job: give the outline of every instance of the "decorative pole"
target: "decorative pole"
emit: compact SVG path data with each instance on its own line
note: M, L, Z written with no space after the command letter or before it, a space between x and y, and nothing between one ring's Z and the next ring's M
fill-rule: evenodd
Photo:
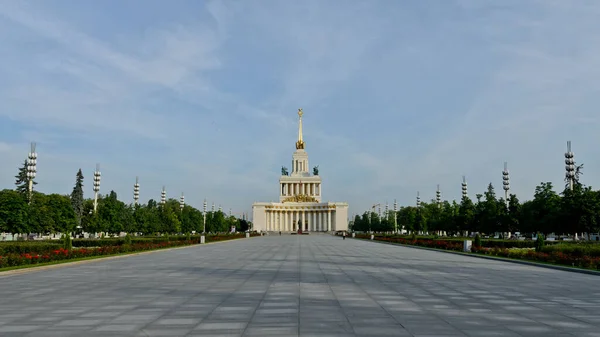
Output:
M229 212L229 217L233 216L232 215L232 210L230 207Z
M509 172L507 166L507 162L504 162L504 169L502 173L503 184L503 188L505 193L505 200L506 206L508 209L509 203L509 193L510 187L509 176Z
M206 199L204 199L203 208L203 232L202 232L204 235L206 228L206 219L207 207L207 203Z
M98 196L100 189L101 175L100 168L100 164L96 164L96 169L94 173L93 185L94 197L94 213L98 212L97 211L98 201Z
M386 203L384 212L384 216L386 219L387 221L389 214L389 206L387 200Z
M393 207L394 211L394 228L396 233L398 232L397 219L397 202L395 198Z
M571 141L567 141L567 153L566 151L565 156L566 180L568 181L569 189L572 191L574 187L575 167L574 154L571 149Z
M134 206L138 204L139 200L139 187L140 189L139 181L139 177L136 176L136 181L134 185L133 198L134 196Z
M463 176L462 189L462 196L463 198L467 198L468 197L468 193L467 186L466 178L467 177Z
M214 202L212 203L211 212L213 212L214 214L215 210L215 206Z
M28 154L27 167L28 189L28 202L31 203L33 192L33 181L36 175L37 171L37 162L36 143L32 142L31 145L31 150Z
M165 186L162 187L161 196L161 205L163 205L163 207L166 203L166 190Z
M180 198L180 211L182 212L185 206L185 199L183 191Z
M440 186L438 183L436 193L436 201L438 205L438 207L441 207L441 193Z
M421 204L420 193L421 192L417 191L416 204L417 208L420 208Z

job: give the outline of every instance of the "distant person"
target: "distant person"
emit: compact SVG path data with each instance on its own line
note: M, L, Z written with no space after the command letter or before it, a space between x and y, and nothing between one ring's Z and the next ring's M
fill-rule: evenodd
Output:
M342 235L343 236L343 240L345 240L346 234L344 231Z
M282 234L280 230L279 233L280 237Z

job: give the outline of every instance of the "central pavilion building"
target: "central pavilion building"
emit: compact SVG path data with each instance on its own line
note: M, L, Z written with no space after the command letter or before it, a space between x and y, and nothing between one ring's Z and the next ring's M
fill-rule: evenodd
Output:
M313 168L312 175L309 170L309 162L303 139L302 126L303 110L298 109L299 122L298 139L296 143L296 150L293 154L291 172L288 172L287 168L283 168L279 180L279 202L258 202L253 204L253 229L262 232L295 232L301 229L304 232L319 232L348 231L348 204L344 202L322 202L322 180L317 167Z

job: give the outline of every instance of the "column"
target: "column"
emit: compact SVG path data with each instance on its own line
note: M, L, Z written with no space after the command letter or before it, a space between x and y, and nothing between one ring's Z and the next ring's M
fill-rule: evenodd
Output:
M305 210L302 210L302 221L301 219L302 223L301 221L302 225L302 229L305 230L306 226L305 228L305 212L306 214Z
M327 213L328 218L327 223L327 230L330 231L331 231L331 210L328 210L328 215Z
M318 231L317 225L316 222L316 215L315 211L311 211L312 224L313 228L314 231Z

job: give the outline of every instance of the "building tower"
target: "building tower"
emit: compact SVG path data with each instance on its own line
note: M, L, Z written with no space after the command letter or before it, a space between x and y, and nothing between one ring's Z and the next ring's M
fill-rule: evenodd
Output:
M37 171L37 162L36 143L32 142L30 145L30 152L28 153L27 166L28 193L28 202L31 203L33 192L34 179L35 179Z
M100 189L101 175L100 168L100 164L96 164L96 169L94 173L93 183L94 199L94 213L98 212L97 211L98 201L98 196Z
M502 173L503 185L503 187L505 195L505 199L506 207L510 206L509 205L509 189L510 191L509 172L507 166L507 162L504 162L504 169Z
M139 177L136 176L136 181L134 185L133 194L134 202L134 206L138 204L139 200L139 187L140 189L139 181Z
M574 187L575 169L574 153L572 152L571 145L571 141L567 141L567 151L565 154L566 174L566 178L568 185L569 189L572 191Z

